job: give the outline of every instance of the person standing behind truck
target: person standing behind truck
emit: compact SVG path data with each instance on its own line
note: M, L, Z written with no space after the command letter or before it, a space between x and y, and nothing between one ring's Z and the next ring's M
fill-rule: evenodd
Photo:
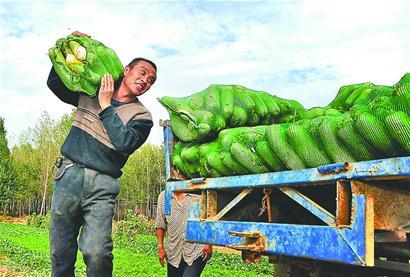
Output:
M167 262L167 277L199 277L207 262L212 256L212 246L195 243L186 242L185 237L187 226L187 222L189 215L189 208L192 203L200 201L200 196L194 194L178 192L172 193L171 200L171 211L170 215L165 215L164 209L165 193L163 190L158 197L156 220L156 228L158 244L158 252L160 265L163 266L166 258ZM164 249L164 233L167 237L167 243Z
M122 173L121 169L125 164L129 156L145 142L153 125L151 114L137 98L149 90L156 80L157 68L153 62L143 58L136 58L127 65L121 78L115 82L110 74L105 74L102 78L98 96L93 98L70 91L52 68L47 81L47 85L56 96L64 102L76 106L77 110L70 132L61 148L61 152L65 157L57 159L55 165L60 169L55 178L54 192L52 198L50 236L50 251L52 270L52 276L74 276L75 265L78 247L77 238L80 231L79 244L86 265L87 276L103 277L112 275L113 265L112 220L116 197L119 193L118 179ZM73 32L75 36L89 36L80 32Z

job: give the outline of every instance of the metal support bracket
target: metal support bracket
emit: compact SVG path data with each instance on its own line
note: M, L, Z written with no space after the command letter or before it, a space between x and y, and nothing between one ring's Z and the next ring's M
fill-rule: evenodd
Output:
M229 203L217 214L216 215L209 218L207 219L211 220L215 220L215 221L220 219L229 211L235 206L246 196L253 190L251 189L245 189L240 193Z
M285 188L279 188L282 192L291 198L321 220L325 223L330 226L336 226L336 218L329 212L309 198L295 189L293 188L287 187L283 187Z

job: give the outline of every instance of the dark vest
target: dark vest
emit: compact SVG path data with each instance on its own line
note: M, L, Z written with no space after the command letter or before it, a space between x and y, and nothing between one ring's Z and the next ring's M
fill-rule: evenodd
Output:
M93 137L106 146L114 150L116 150L109 137L107 131L99 117L99 114L102 110L99 104L98 97L92 98L85 96L80 96L76 114L74 119L73 126L81 129ZM142 103L138 102L134 102L126 104L114 108L125 126L130 120L152 120L152 115Z

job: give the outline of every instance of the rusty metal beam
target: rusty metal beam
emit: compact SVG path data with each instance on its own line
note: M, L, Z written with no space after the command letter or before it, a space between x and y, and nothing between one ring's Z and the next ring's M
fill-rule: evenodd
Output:
M351 195L350 184L339 180L339 181L336 182L336 225L337 227L341 227L350 225L351 209Z
M235 206L246 196L253 190L251 189L245 189L239 193L235 198L222 209L219 213L212 217L208 218L210 220L218 220L221 218L229 211Z
M374 250L375 246L374 235L374 199L372 196L364 195L366 199L365 216L365 224L364 222L365 228L365 264L369 266L374 266L375 259L374 258L375 254L374 256L375 251ZM356 209L353 211L356 213Z
M232 248L232 249L244 251L261 252L265 251L266 247L265 238L261 233L257 232L240 232L230 231L229 234L230 235L238 237L242 237L244 239L242 243L237 244L233 244L227 245L228 248Z
M329 212L312 200L306 196L295 189L293 188L287 187L283 187L285 188L279 188L281 191L291 198L310 212L317 217L330 226L336 226L336 218Z
M351 181L352 187L352 193L359 194L372 195L374 198L374 221L375 229L380 230L395 230L402 226L406 226L410 220L410 192L386 186L379 185L375 183L366 183L361 181L353 180Z
M201 193L201 201L200 216L200 220L205 220L207 217L207 192L206 190L202 190Z
M217 191L213 190L206 190L207 198L206 206L207 210L207 214L206 218L209 218L215 216L217 213Z

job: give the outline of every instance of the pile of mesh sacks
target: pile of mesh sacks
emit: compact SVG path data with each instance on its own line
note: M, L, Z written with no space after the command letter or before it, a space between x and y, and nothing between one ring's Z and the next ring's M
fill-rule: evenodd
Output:
M258 91L235 85L211 85L205 90L184 98L164 97L157 100L169 111L172 130L177 138L172 155L172 163L181 172L189 178L200 177L217 177L310 168L332 163L361 161L410 155L410 73L406 73L394 86L376 85L370 82L343 86L339 90L334 100L325 107L315 107L307 110L297 101L283 99L263 91Z

